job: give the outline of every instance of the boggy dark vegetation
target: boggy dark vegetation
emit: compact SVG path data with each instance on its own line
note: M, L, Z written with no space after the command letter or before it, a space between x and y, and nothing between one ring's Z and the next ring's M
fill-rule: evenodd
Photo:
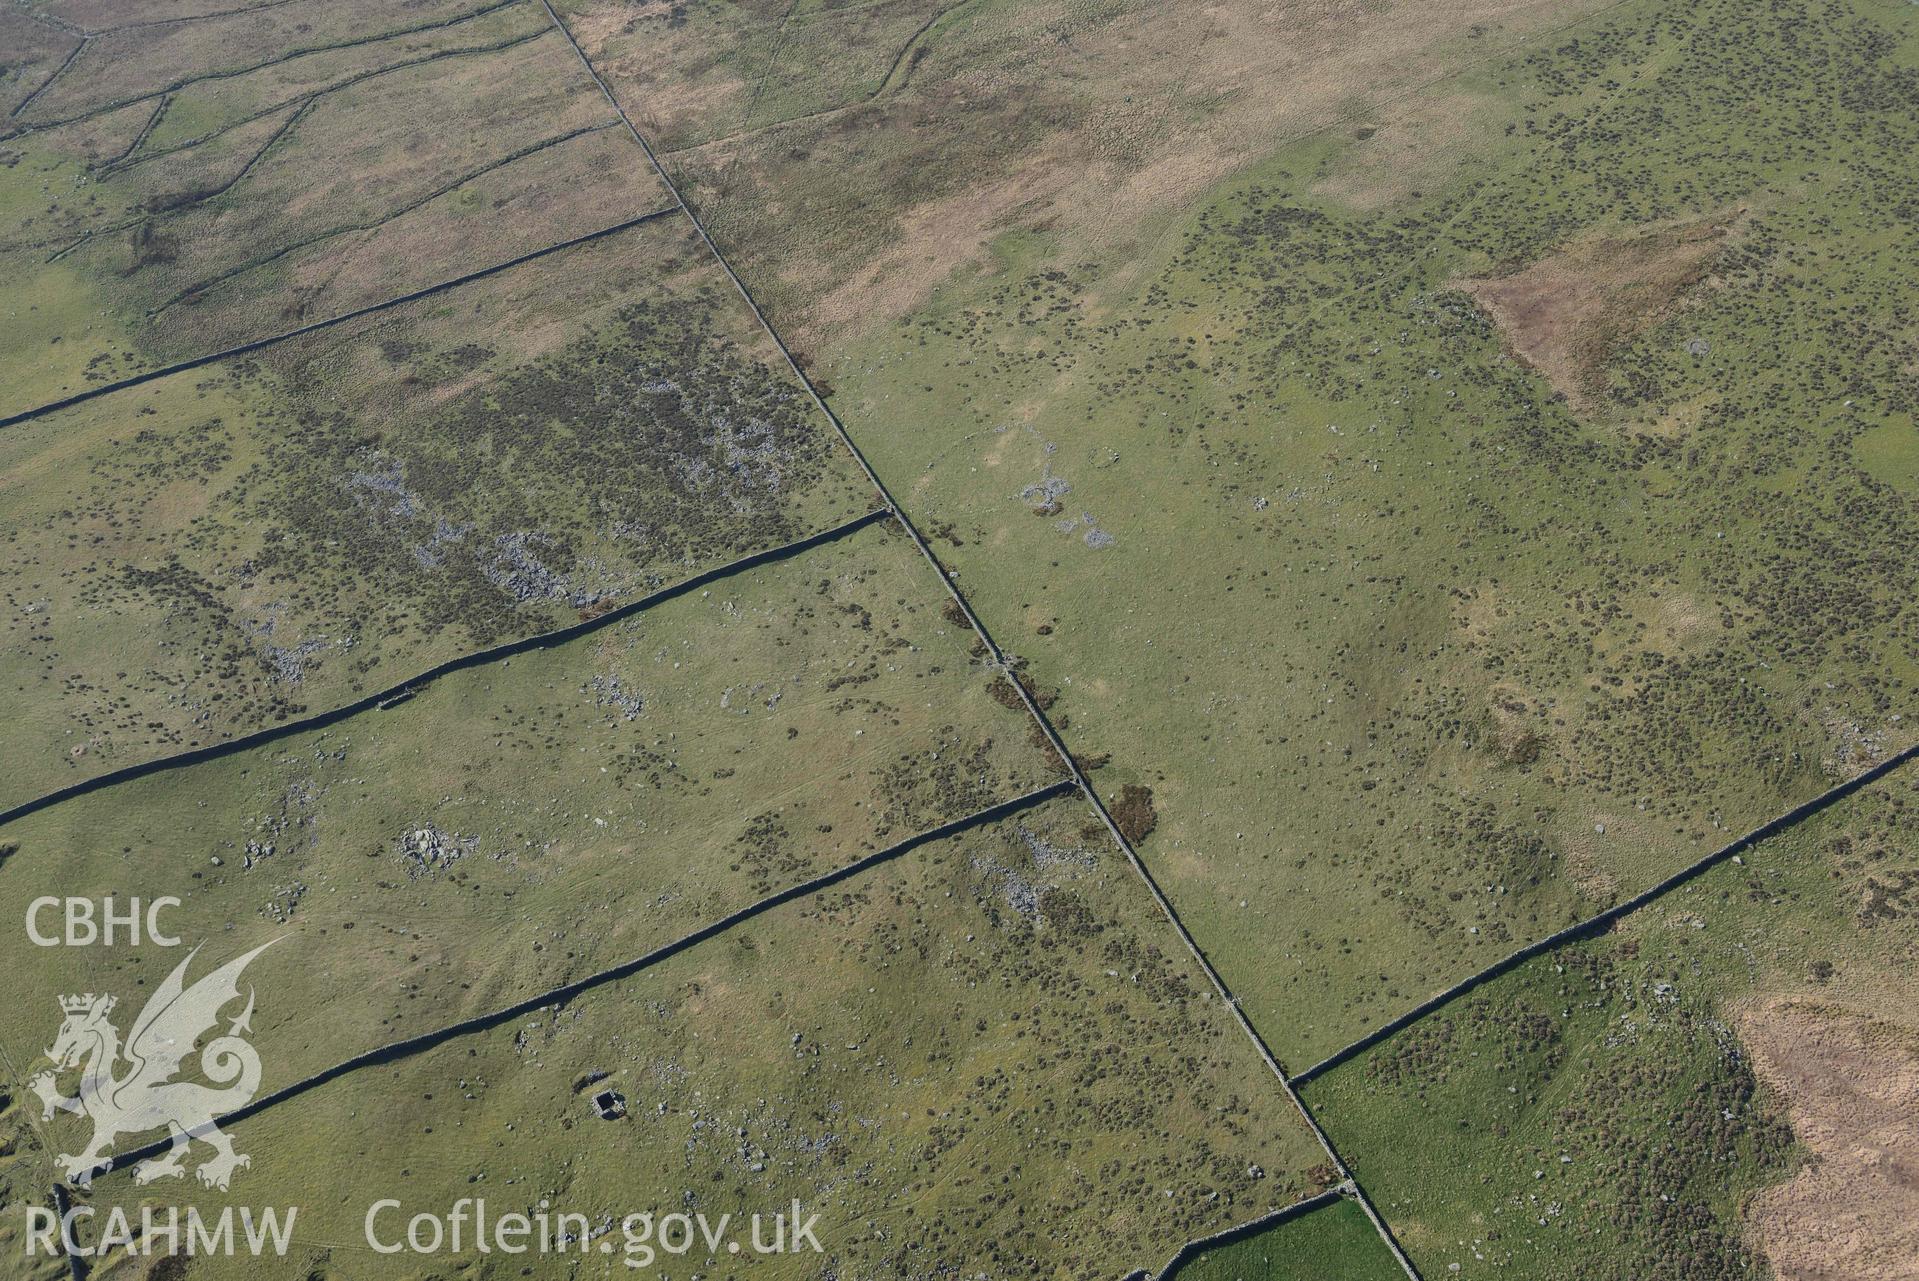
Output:
M698 563L789 540L801 533L795 502L821 479L831 447L794 388L718 334L711 313L694 305L642 303L624 309L609 330L464 392L422 424L375 430L302 408L265 470L285 527L257 568L268 582L383 581L413 596L423 630L451 629L479 645L511 632L524 603L555 600L580 608L627 592L674 566ZM490 352L455 350L448 361L484 360Z
M283 719L457 653L572 622L704 566L789 541L859 507L832 442L793 385L741 346L721 320L725 299L699 291L626 305L605 324L525 364L471 339L441 348L401 339L351 340L346 352L385 364L398 391L361 396L335 387L337 350L318 360L291 350L226 369L227 384L247 413L213 415L187 428L145 427L92 461L81 507L46 516L37 539L74 545L73 517L107 531L146 526L141 558L104 554L73 576L78 603L114 618L138 613L165 619L172 670L122 672L108 688L84 681L70 717L98 748L78 769L111 754L181 746ZM181 527L152 527L157 496L195 492L196 514ZM48 636L45 661L60 661L59 612L26 620ZM192 717L164 703L181 690Z

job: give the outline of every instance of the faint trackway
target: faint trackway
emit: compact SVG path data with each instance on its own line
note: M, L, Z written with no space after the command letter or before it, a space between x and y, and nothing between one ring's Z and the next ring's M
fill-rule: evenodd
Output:
M407 699L443 677L575 640L746 570L782 561L891 517L891 509L879 509L786 543L703 571L582 622L464 654L346 704L206 746L113 770L63 787L0 812L0 826L77 797L138 779L250 750L290 736L310 732Z
M1300 1086L1338 1067L1483 984L1509 972L1529 960L1573 942L1597 936L1628 915L1652 903L1740 853L1782 833L1919 758L1918 741L1870 769L1827 790L1755 828L1628 899L1590 917L1518 949L1506 957L1456 983L1315 1064L1291 1076L1294 1087Z
M243 66L190 75L137 94L96 105L70 116L25 122L15 133L41 131L91 119L195 85L235 78L318 54L366 46L398 38L456 26L523 2L520 0L497 0L485 6L436 21L325 44L297 47L279 55ZM15 119L69 69L80 53L95 37L87 35L71 56L30 97L10 113Z
M756 113L767 83L779 63L785 49L788 27L800 0L788 0L773 34L770 51L736 127L736 131L748 130ZM732 179L741 158L736 156L720 179L716 199L723 200L731 187Z
M138 21L94 29L84 29L54 15L44 15L28 11L26 16L72 34L93 38L126 31L217 20L280 8L290 4L303 3L307 0L263 0L259 3L174 17Z
M38 25L78 38L92 34L78 25L58 15L46 12L24 0L10 0L15 16L22 17Z
M0 428L14 426L75 405L229 359L442 293L481 280L543 257L607 237L679 212L678 208L663 208L440 282L410 292L285 331L92 388L0 418Z
M784 49L787 24L792 17L794 4L789 4L776 30L773 47L738 127L726 135L666 152L672 155L734 140L786 125L820 120L867 106L904 87L916 61L916 54L934 28L975 0L957 0L929 14L903 44L874 88L851 101L756 126L750 124L766 83L776 68ZM732 190L733 179L745 155L736 153L720 179L709 209L716 212ZM832 16L840 16L833 11L826 11Z
M788 0L775 29L767 62L755 82L753 91L740 118L739 127L744 128L749 125L755 114L767 83L779 62L785 47L787 29L800 0Z
M912 69L911 56L936 25L974 1L959 0L928 17L899 50L885 74L874 88L853 100L757 125L742 127L727 134L693 143L668 151L667 155L678 155L724 144L761 133L836 117L872 104L883 97L904 87Z
M573 1000L591 990L635 976L776 908L838 885L917 849L1019 813L1074 790L1071 781L1063 779L939 825L881 849L834 870L769 895L636 958L526 998L513 1004L366 1051L262 1096L214 1120L213 1127L222 1129L361 1069L395 1062L431 1049L462 1036L484 1031ZM84 1184L115 1169L158 1155L172 1147L172 1139L161 1139L132 1151L116 1154L79 1180ZM187 1132L194 1138L208 1131L196 1128Z
M842 443L933 570L997 668L1006 673L1025 708L1070 775L1074 787L1084 796L1236 1023L1254 1047L1281 1088L1376 1229L1377 1234L1406 1274L1417 1281L1419 1274L1264 1042L1133 846L1117 826L1110 813L1024 681L1005 656L928 543L884 484L837 415L827 404L688 202L654 151L551 4L551 0L539 1L645 154L661 182L666 186L707 248Z

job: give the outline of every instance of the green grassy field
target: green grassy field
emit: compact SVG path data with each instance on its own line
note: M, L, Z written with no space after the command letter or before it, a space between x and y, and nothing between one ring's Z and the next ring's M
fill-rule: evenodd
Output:
M844 451L682 226L666 219L368 319L100 399L0 432L0 489L4 490L0 695L16 744L0 801L18 801L75 779L349 701L461 653L577 621L689 574L839 523L877 505Z
M919 1276L934 1260L962 1258L990 1274L1115 1275L1164 1258L1168 1245L1299 1198L1320 1152L1115 851L1078 833L1091 815L1066 800L905 856L824 894L788 905L650 971L562 1007L339 1082L234 1127L254 1204L302 1203L293 1266L357 1276L418 1276L432 1259L376 1256L361 1244L366 1205L381 1195L400 1199L409 1214L483 1192L498 1212L549 1206L585 1214L595 1233L581 1271L621 1275L626 1214L784 1210L796 1196L818 1220L821 1255L661 1257L654 1270L718 1276ZM94 1206L135 1205L143 1194L118 1174L93 1189ZM473 1256L467 1275L517 1275L526 1260ZM625 1097L626 1117L600 1120L588 1096L609 1088ZM150 1194L213 1205L195 1189L155 1184ZM218 1261L194 1264L196 1275L230 1275Z
M1903 199L1907 121L1884 108L1912 72L1919 18L1905 10L1795 3L1759 21L1716 10L1630 5L1519 61L1493 63L1445 86L1445 98L1476 104L1436 185L1391 187L1402 153L1389 126L1333 130L1287 149L1209 202L1130 274L1062 261L1056 237L1008 233L990 270L956 277L911 321L838 348L819 362L840 413L926 527L989 622L1057 703L1070 742L1113 759L1104 787L1149 786L1159 818L1146 855L1281 1055L1300 1068L1461 975L1660 876L1906 741L1915 664L1913 494L1888 481L1910 435L1911 288L1889 228ZM1501 329L1469 290L1535 267L1583 310L1511 310L1524 329ZM1559 354L1580 382L1560 389L1546 375Z
M1910 892L1919 853L1919 788L1902 773L1631 916L1606 938L1549 953L1471 994L1306 1088L1307 1097L1425 1275L1676 1278L1769 1276L1762 1249L1782 1275L1887 1275L1911 1244L1911 1192L1899 1178L1904 1108L1919 1063L1918 934Z
M969 654L971 638L926 604L920 561L902 534L876 526L784 562L747 572L569 643L444 678L406 702L246 752L76 799L7 826L0 917L20 924L40 894L184 899L166 918L182 947L10 947L24 989L47 994L29 1017L0 1032L9 1060L29 1075L58 1022L53 993L153 990L191 947L205 945L200 969L277 940L248 973L264 997L253 1023L273 1088L367 1049L510 1003L637 957L767 895L850 863L867 853L1044 785L1058 776L1009 696ZM58 908L39 923L58 934Z
M1177 1268L1170 1281L1397 1281L1405 1275L1381 1241L1361 1207L1351 1200L1342 1200L1248 1238L1201 1254Z

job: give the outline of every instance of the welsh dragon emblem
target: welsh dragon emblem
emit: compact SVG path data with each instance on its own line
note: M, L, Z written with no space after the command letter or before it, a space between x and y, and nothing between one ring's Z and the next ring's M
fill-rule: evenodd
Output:
M217 1025L222 1008L238 997L241 971L270 943L237 958L186 987L185 974L199 947L185 958L151 996L132 1025L124 1044L109 1016L117 1004L115 997L90 993L59 998L65 1017L47 1057L57 1066L29 1082L43 1102L45 1119L58 1110L88 1117L95 1127L91 1141L80 1154L60 1154L67 1178L83 1186L109 1157L118 1138L166 1128L171 1145L161 1156L139 1163L133 1175L139 1185L185 1174L185 1151L196 1138L215 1151L195 1171L201 1184L226 1190L235 1171L251 1163L216 1126L215 1119L251 1101L262 1079L258 1053L246 1039L255 1003L250 988L245 1007L222 1034L209 1041L200 1053L200 1071L213 1085L174 1080L199 1038ZM56 1086L56 1072L81 1068L77 1097L63 1097Z

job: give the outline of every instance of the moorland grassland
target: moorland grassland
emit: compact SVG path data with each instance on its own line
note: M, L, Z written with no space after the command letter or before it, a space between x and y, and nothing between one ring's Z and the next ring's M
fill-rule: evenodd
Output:
M485 1192L500 1212L550 1206L578 1212L622 1250L618 1221L629 1212L773 1212L798 1198L818 1219L824 1253L738 1258L700 1248L670 1267L772 1276L915 1276L933 1259L967 1258L987 1272L1112 1276L1165 1263L1172 1243L1316 1192L1322 1155L1111 845L1079 835L1088 811L1070 798L914 852L821 894L785 906L608 990L338 1083L235 1127L236 1139L260 1152L301 1153L303 1163L261 1161L252 1196L304 1200L297 1266L350 1267L356 1276L415 1276L419 1260L328 1249L361 1239L364 1175L377 1170L394 1197L417 1210ZM144 1191L119 1172L96 1183L91 1204L137 1206ZM518 1276L525 1261L497 1254L471 1260L470 1276ZM610 1088L628 1100L626 1117L602 1121L589 1096ZM625 1273L620 1256L579 1266ZM205 1276L245 1275L213 1262Z
M927 309L833 348L819 365L850 428L930 528L963 587L1049 695L1069 741L1110 760L1100 790L1150 789L1157 824L1144 852L1280 1057L1300 1069L1459 977L1643 886L1911 741L1919 507L1901 479L1916 453L1908 173L1919 14L1864 5L1783 3L1760 8L1629 4L1524 57L1471 72L1445 91L1475 106L1473 144L1436 182L1398 189L1390 123L1345 126L1287 148L1206 203L1132 282L1070 257L1049 230L1008 230L993 269L951 280ZM1547 309L1517 305L1538 272L1581 283Z
M75 796L0 825L0 921L49 893L180 898L169 923L215 960L262 945L251 1030L277 1089L377 1046L510 1012L316 1084L235 1123L249 1200L303 1206L289 1277L421 1277L434 1264L364 1245L365 1189L438 1210L467 1195L588 1215L575 1272L620 1275L623 1213L817 1210L828 1257L675 1256L670 1275L1118 1277L1337 1186L1322 1205L1181 1262L1180 1281L1349 1281L1403 1275L1371 1207L1424 1275L1702 1280L1909 1276L1915 1081L1919 783L1899 770L1585 939L1532 958L1304 1084L1325 1148L1263 1055L1297 1073L1515 950L1586 918L1912 745L1919 662L1919 295L1914 294L1919 6L1875 0L1347 0L1170 6L1124 0L329 0L317 4L28 0L0 13L0 683L1 805L349 704L453 658L575 624L587 633L458 671L335 723ZM0 1032L0 1274L54 1277L60 1261L24 1257L12 1209L71 1179L86 1120L43 1117L34 1089L63 992L152 992L178 951L40 948L9 932L0 952L24 997ZM225 1193L114 1169L77 1194L92 1208L222 1203ZM531 1274L522 1258L449 1261L462 1277ZM193 1259L189 1279L259 1275L250 1260ZM122 1252L98 1276L181 1277ZM560 1000L554 988L680 946ZM606 614L705 573L685 591L623 618ZM1075 756L1070 775L1020 689Z
M0 794L13 803L81 778L353 701L457 655L577 622L701 570L831 527L878 505L812 405L743 321L737 300L683 229L664 221L635 228L429 300L57 412L0 432L7 499L0 692L18 736L18 762Z
M1919 940L1913 888L1919 884L1919 789L1908 776L1879 784L1624 920L1611 935L1540 956L1309 1086L1306 1093L1426 1274L1680 1278L1696 1276L1897 1276L1916 1247L1913 1188L1891 1173L1914 1159L1909 1110L1919 1085Z
M513 1003L643 955L757 900L1057 778L1023 718L994 698L993 677L970 659L965 638L921 598L919 566L903 536L874 527L564 644L444 678L403 703L257 748L75 799L10 825L0 916L20 922L56 871L65 893L148 902L169 894L168 929L233 956L278 939L248 972L264 994L253 1027L277 1087L374 1047ZM43 993L154 989L180 959L172 948L19 948L21 988ZM13 1062L27 1062L45 1045L44 1010L0 1031ZM58 931L59 911L42 909L41 928Z

